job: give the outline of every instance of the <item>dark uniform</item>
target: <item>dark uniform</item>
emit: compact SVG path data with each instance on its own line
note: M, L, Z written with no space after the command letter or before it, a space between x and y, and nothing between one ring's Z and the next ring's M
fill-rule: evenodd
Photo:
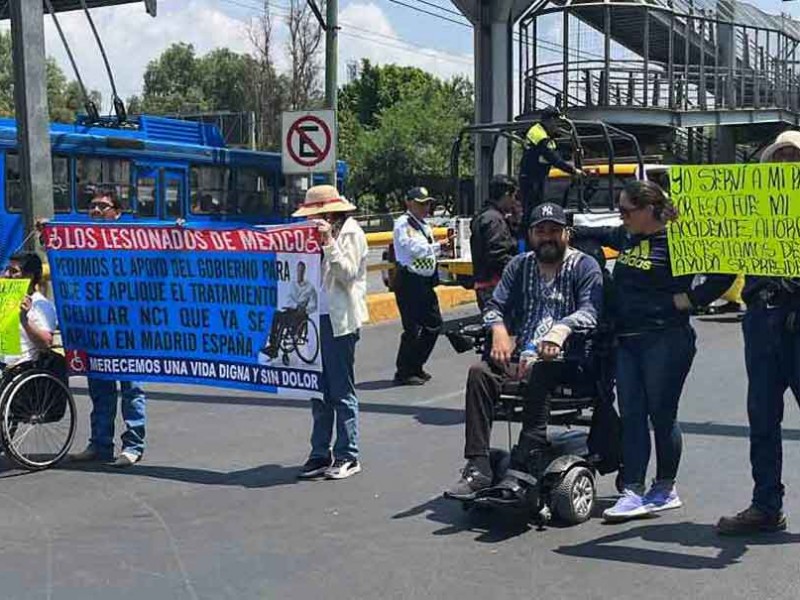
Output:
M522 231L527 230L532 209L545 201L545 187L551 166L571 174L575 174L576 170L574 166L562 158L558 152L555 140L550 137L544 126L540 123L536 123L528 131L526 135L526 146L520 163L519 176L520 188L522 196L524 214Z
M784 408L784 394L789 388L800 403L800 280L777 278L748 276L743 293L747 309L743 322L745 349L745 361L748 378L747 406L750 429L750 456L754 486L752 504L768 517L778 517L782 511L784 488L782 481L782 445L781 426Z
M512 234L505 216L493 201L489 200L484 205L481 211L471 222L471 234L470 243L473 266L476 296L479 308L482 311L498 283L505 267L511 260L517 252L517 243Z

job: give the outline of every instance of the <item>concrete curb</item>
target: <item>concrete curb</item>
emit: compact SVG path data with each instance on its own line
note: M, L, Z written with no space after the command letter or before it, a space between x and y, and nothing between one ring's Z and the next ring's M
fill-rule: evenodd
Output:
M400 319L394 293L390 292L368 294L367 301L370 317L369 323L373 324L389 320ZM471 302L476 302L475 292L458 286L437 286L436 291L440 307L443 312Z

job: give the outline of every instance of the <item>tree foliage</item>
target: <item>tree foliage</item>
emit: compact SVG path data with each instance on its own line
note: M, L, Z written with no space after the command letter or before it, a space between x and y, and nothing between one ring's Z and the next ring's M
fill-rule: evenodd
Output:
M61 122L73 122L76 114L84 112L83 95L77 81L70 81L54 60L47 57L46 64L47 87L49 112L51 120ZM14 114L14 84L12 42L11 33L0 31L0 114L10 116ZM96 91L90 91L89 96L99 105L101 100L101 94Z
M273 59L272 19L267 0L258 18L252 19L248 32L253 51L241 54L222 48L198 57L192 44L174 43L148 65L144 75L143 95L128 98L129 113L176 114L215 112L251 113L255 116L258 148L276 150L280 147L280 114L286 110L319 108L322 101L319 77L319 57L321 41L321 31L306 2L293 0L289 17L289 36L285 48L291 67L289 73L277 73Z
M399 209L404 192L415 185L438 183L439 194L449 192L450 158L454 140L461 128L473 121L473 88L468 80L458 77L445 81L418 68L393 65L379 66L364 60L359 77L344 87L339 95L339 128L340 156L350 164L351 174L349 189L360 201L361 205L380 212ZM466 147L462 155L462 174L470 168L471 156Z

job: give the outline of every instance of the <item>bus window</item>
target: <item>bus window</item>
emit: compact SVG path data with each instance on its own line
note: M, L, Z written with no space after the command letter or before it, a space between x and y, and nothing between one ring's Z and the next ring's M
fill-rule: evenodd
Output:
M67 213L71 212L70 182L69 165L69 158L60 156L53 156L52 162L53 166L52 178L53 182L53 195L54 209L56 213Z
M174 218L183 217L181 203L181 192L182 184L181 180L174 177L166 177L164 184L165 208L167 217Z
M190 181L191 213L196 214L224 214L232 212L229 203L230 170L222 167L192 167L190 171Z
M156 181L155 177L149 176L139 176L137 179L137 192L136 215L142 217L152 217L156 216L157 205L156 202Z
M239 169L236 173L236 204L238 208L238 213L242 215L255 216L261 215L266 216L271 215L274 209L274 194L268 180L264 175L253 169Z
M62 156L52 156L53 195L54 209L56 213L66 213L71 212L69 166L69 158ZM6 207L8 212L22 212L21 178L19 163L19 156L15 153L7 153L6 158Z
M99 188L109 187L115 190L124 211L130 211L131 177L131 165L129 160L110 158L93 158L82 156L76 159L77 205L78 212L87 212L91 200L95 192Z

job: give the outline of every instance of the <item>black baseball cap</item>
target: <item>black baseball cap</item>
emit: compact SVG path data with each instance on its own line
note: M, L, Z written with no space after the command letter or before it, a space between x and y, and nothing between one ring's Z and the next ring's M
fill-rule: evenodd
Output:
M531 216L530 227L534 227L540 223L547 222L551 222L563 226L567 226L567 221L566 214L563 208L557 204L551 203L544 203L535 207L532 211Z
M425 203L434 200L430 195L426 187L415 187L408 191L406 197L407 201L413 201L421 203Z
M541 111L540 120L559 119L561 115L558 109L551 107L547 107Z

